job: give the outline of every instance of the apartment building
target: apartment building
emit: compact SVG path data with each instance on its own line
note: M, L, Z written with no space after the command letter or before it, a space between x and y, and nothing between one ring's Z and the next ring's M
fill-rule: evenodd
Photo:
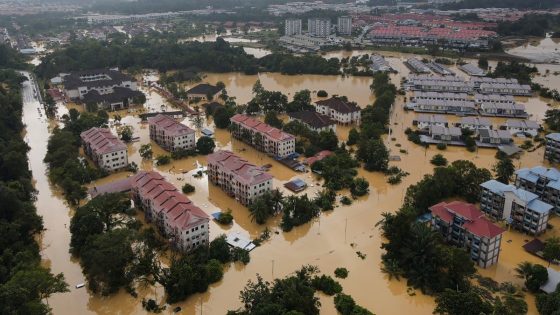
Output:
M228 151L221 150L209 155L207 159L208 165L207 169L209 181L214 184L220 187L228 194L244 205L249 205L257 197L268 191L271 191L273 187L273 177L256 166Z
M237 114L230 119L232 124L231 129L232 136L245 142L256 148L258 150L264 152L277 158L287 158L295 153L295 136L273 127L249 116L240 114Z
M343 99L336 97L332 97L329 99L315 102L316 106L316 111L321 114L329 117L338 123L343 124L352 124L354 123L359 124L361 117L361 111L356 103L344 101Z
M178 122L168 115L159 114L148 118L150 138L166 150L174 152L180 150L191 150L195 148L195 131L192 129Z
M330 19L315 18L312 18L308 19L308 34L312 36L323 37L327 37L332 34L331 33L331 23Z
M553 206L556 213L560 215L560 171L555 168L548 168L541 166L537 166L532 168L524 168L516 171L514 185L518 188L526 190L539 196L539 199Z
M560 163L560 133L551 133L547 135L546 136L546 141L544 158L550 162L555 163Z
M137 90L137 85L134 79L116 70L109 70L101 69L99 70L90 70L72 73L62 77L63 82L66 95L73 100L81 102L85 104L94 103L100 108L105 109L116 110L126 108L133 102L134 98L144 94Z
M142 171L135 175L131 179L131 190L132 196L135 206L143 210L146 220L155 224L161 234L170 239L172 244L182 251L189 252L201 246L207 246L209 243L209 217L205 212L195 205L182 193L173 185L165 180L162 175L154 171L148 172Z
M440 233L447 242L459 247L467 249L472 260L479 266L485 268L497 263L500 253L502 234L504 230L489 221L475 205L458 201L448 202L441 202L429 208L432 214L432 219L431 223L432 229Z
M284 34L287 36L297 35L301 35L302 33L302 20L300 19L286 19L285 22L285 30Z
M107 171L113 171L127 167L128 163L127 146L122 141L112 134L110 130L106 128L99 128L95 127L81 133L81 138L85 154L91 158L98 167Z
M504 184L495 180L491 180L481 184L481 201L480 206L481 210L497 220L504 220L514 228L526 233L533 235L537 235L542 233L546 230L549 218L549 214L553 206L538 199L537 195L523 189L510 185Z
M337 28L338 34L343 35L351 35L352 33L352 17L350 16L342 16L337 18Z

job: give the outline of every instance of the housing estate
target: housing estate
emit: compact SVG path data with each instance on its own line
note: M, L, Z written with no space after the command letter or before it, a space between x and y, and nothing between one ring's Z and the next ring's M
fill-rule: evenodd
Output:
M344 100L338 97L332 97L328 99L315 102L316 106L316 111L321 114L329 117L338 123L342 124L346 124L359 123L361 118L361 112L360 108L356 104L356 103L344 101Z
M432 138L432 139L436 140L445 141L459 141L462 139L460 139L462 134L461 129L460 129L456 127L443 127L439 126L435 125L437 126L430 126L429 129L429 133Z
M106 128L99 128L95 127L81 133L80 137L82 141L85 154L89 156L98 167L107 171L113 171L127 167L128 163L127 146L122 141L112 134L110 130Z
M436 76L422 75L413 75L409 76L405 85L409 89L414 91L435 92L442 92L465 93L472 93L473 89L473 84L469 82L465 82L465 80L459 77L451 76L440 77Z
M245 142L253 146L258 150L266 153L277 158L285 158L291 156L295 153L295 136L273 127L247 115L237 114L230 119L232 125L230 131L231 129L232 136Z
M425 63L421 61L416 58L410 58L406 60L406 64L409 68L411 70L417 73L423 74L427 74L432 73L430 69Z
M528 115L523 104L513 103L503 103L485 102L480 105L480 110L479 108L480 115L484 116L507 117L513 117L524 118L528 117Z
M173 245L179 249L186 252L191 251L200 246L207 246L209 243L209 216L202 210L198 207L173 185L166 181L162 175L154 171L148 172L142 171L132 177L131 182L131 191L133 200L136 206L143 210L145 217L148 222L154 222L160 233L170 240Z
M548 168L541 166L537 166L532 168L525 168L515 171L515 186L538 195L541 200L553 206L556 213L560 215L560 171L555 168Z
M532 235L537 235L542 233L546 230L549 218L549 214L553 206L540 200L536 194L514 186L504 184L495 180L491 180L481 184L481 199L480 206L481 210L497 220L504 220L514 228Z
M444 116L440 115L434 115L420 114L417 118L413 123L416 123L417 127L420 129L428 128L432 126L435 126L446 127L448 123L446 118Z
M486 71L472 64L466 63L468 64L460 65L458 67L459 69L471 76L477 76L481 77L486 75Z
M407 108L411 108L417 112L443 113L444 114L469 115L477 115L477 111L474 102L472 101L433 100L423 99L417 99L413 102L406 104Z
M191 150L195 148L195 131L185 125L178 122L168 115L159 114L148 118L150 138L166 150L174 152L181 150Z
M482 144L483 143L496 145L505 144L510 144L513 140L510 133L508 131L504 130L482 129L478 129L479 139Z
M529 135L533 137L537 135L540 128L540 125L536 121L528 120L518 120L508 119L503 126L507 130L513 135L522 134Z
M136 81L130 77L116 70L110 70L100 69L98 70L91 70L76 72L62 76L65 92L70 99L88 104L91 103L95 104L100 108L105 109L116 110L126 108L133 102L134 98L144 94L138 91Z
M410 97L411 101L421 100L438 101L471 101L467 93L461 93L439 92L430 92L416 91L413 96Z
M528 85L519 84L517 79L496 78L482 77L471 78L470 81L477 90L484 94L498 94L520 96L531 96L532 92L531 87Z
M551 133L547 135L546 136L545 153L544 155L545 159L551 162L556 163L560 163L560 133Z
M431 225L434 230L440 233L447 242L459 247L466 248L469 253L472 260L479 266L485 268L497 263L499 256L501 244L502 234L504 230L489 221L475 205L458 201L448 202L441 202L429 208L432 215L432 220Z
M244 205L249 205L257 197L272 189L273 185L273 177L261 169L234 154L230 151L220 150L207 156L208 166L208 175L209 181L218 186L228 194Z
M463 129L468 129L477 132L481 129L492 129L492 125L490 120L486 118L480 117L462 117L460 121L457 126Z
M290 121L298 121L302 123L310 129L317 132L332 130L332 131L336 132L336 122L327 116L314 111L302 111L298 112L293 112L288 114Z

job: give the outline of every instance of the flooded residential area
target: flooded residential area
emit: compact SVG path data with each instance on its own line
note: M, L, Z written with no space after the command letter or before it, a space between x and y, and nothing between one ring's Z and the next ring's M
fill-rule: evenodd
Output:
M510 25L535 13L511 8L465 11L437 6L431 12L412 4L394 10L381 5L379 13L361 2L341 4L317 2L274 4L249 8L187 7L187 11L128 14L107 13L113 7L100 4L94 14L70 6L68 13L86 17L73 33L58 36L20 31L34 24L14 18L11 25L0 24L0 44L13 42L19 63L0 65L0 94L13 88L2 67L24 76L21 85L21 116L35 207L44 227L33 235L38 245L37 265L67 282L51 293L37 293L45 314L269 314L460 314L445 299L462 299L493 314L548 314L541 299L560 299L560 288L550 288L551 283L560 283L560 246L549 245L560 239L560 100L560 30L524 42L498 52L490 51L492 41L499 39L502 22ZM108 257L119 246L107 247L95 237L109 235L111 218L122 228L139 232L154 231L153 242L166 244L147 248L155 257L148 264L140 254L148 241L137 236L129 243L131 262L121 275L105 275L92 282L91 272L104 273L92 262L94 248ZM75 215L106 195L125 195L128 211L111 213L102 226L89 217L78 231ZM437 284L418 281L420 267L411 271L400 259L420 264L435 264L425 252L445 257ZM351 184L333 189L326 162L345 156L358 166L335 165L349 172ZM304 222L287 224L289 213L306 200L318 210ZM260 223L255 208L279 191L281 207L267 210L268 216ZM302 15L321 11L338 13L332 27L327 18L308 18L308 31L302 33ZM212 258L212 242L225 235L227 262ZM455 161L474 164L474 169L453 179ZM104 292L102 283L112 276L127 280ZM302 283L312 288L313 307L298 311L307 302ZM158 272L137 280L134 268L157 268ZM305 279L302 266L316 266L321 277ZM332 210L319 205L324 192L333 192ZM328 151L318 144L332 132L337 141ZM91 252L76 250L77 233L92 234L81 241ZM547 276L535 286L530 274L540 267ZM217 261L223 275L210 282L211 265ZM73 134L74 142L52 141L61 133ZM338 284L338 291L330 292L317 279ZM458 182L466 182L464 191L446 192ZM443 179L433 191L421 185ZM431 245L424 253L411 253L411 248ZM270 20L259 21L254 12L266 12ZM200 139L212 142L211 150L204 152ZM364 193L355 193L361 180L368 184ZM219 222L224 213L234 217L231 223ZM274 304L273 300L284 296L286 305ZM29 3L22 10L43 10ZM250 257L246 262L236 257L240 252ZM258 303L271 303L270 308L258 309ZM340 300L352 299L350 309ZM69 150L55 152L57 144ZM262 279L269 288L256 286ZM0 170L8 168L0 158ZM122 263L114 252L114 264ZM550 15L560 16L558 7Z

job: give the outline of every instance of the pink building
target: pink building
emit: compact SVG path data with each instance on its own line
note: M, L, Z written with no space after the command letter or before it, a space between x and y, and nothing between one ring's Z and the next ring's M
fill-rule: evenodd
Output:
M247 205L251 203L253 199L272 189L273 177L259 168L245 160L237 156L230 151L225 151L221 150L209 155L207 159L208 163L208 179L214 184L219 186L229 195L236 198L242 205Z
M188 127L176 121L168 115L159 114L155 116L148 118L150 138L166 150L170 151L187 150L195 149L195 131Z
M128 165L127 146L122 141L112 134L110 130L106 128L99 128L95 127L83 132L80 135L83 145L85 154L89 156L98 167L108 171L112 171L124 168Z
M200 246L206 246L209 242L209 217L205 212L195 205L182 193L173 185L166 181L162 175L156 172L140 172L131 178L131 188L132 196L136 206L144 210L145 216L149 222L154 222L161 234L166 236L178 248L184 251L190 251Z
M234 137L243 141L251 145L257 149L275 157L281 158L285 158L295 153L295 136L273 127L247 115L237 114L231 118L232 127L231 132Z

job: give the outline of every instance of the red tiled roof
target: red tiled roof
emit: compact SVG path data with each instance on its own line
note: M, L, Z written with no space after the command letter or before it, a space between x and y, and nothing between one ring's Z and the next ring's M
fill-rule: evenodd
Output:
M207 156L208 165L220 165L221 167L234 174L236 180L248 185L253 185L267 181L273 178L271 175L245 160L237 156L230 151L221 150Z
M125 150L127 149L126 145L122 141L112 134L110 130L106 128L100 128L94 127L80 134L81 139L91 147L92 151L98 154L103 154Z
M325 158L333 154L333 152L328 150L324 150L319 152L313 156L308 158L305 160L305 164L309 165L310 166L314 164L315 162L320 161Z
M256 119L248 116L240 114L235 114L231 119L231 121L242 125L259 133L260 133L269 138L280 141L295 139L294 136L279 129L275 128Z
M454 201L449 203L441 202L429 208L433 215L448 223L452 223L454 216L460 216L466 220L463 226L466 230L475 235L489 238L493 238L503 233L505 231L494 224L484 217L482 213L475 205L459 201Z
M167 115L159 114L155 116L148 118L149 126L154 125L158 128L164 129L167 135L174 136L178 136L187 134L194 133L194 130L176 121L171 117Z

